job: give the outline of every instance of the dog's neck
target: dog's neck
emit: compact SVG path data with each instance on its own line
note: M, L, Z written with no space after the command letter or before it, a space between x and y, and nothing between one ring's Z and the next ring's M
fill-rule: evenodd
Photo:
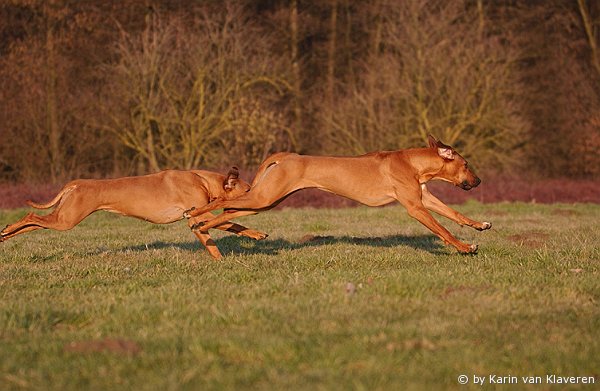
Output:
M437 151L431 148L420 148L416 149L412 149L405 151L408 155L411 163L415 169L420 184L422 184L437 178L438 173L443 169L444 164L444 160L438 155Z
M210 202L220 198L224 197L225 193L223 186L224 176L214 173L204 174L203 179L205 190Z

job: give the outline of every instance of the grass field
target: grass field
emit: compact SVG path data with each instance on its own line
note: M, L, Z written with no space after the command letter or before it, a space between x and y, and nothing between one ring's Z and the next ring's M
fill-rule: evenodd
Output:
M325 210L302 209L275 211L239 220L244 224L271 233L264 242L214 234L225 257L221 262L212 261L183 223L160 226L104 213L94 214L70 232L37 231L0 244L0 389L56 390L201 390L212 389L397 390L482 389L472 384L474 375L485 377L487 389L565 389L565 385L549 385L546 376L595 376L596 385L570 385L567 389L600 389L600 205L481 204L472 201L456 208L474 218L494 222L492 231L478 232L441 219L460 239L480 245L478 256L459 256L398 207ZM1 226L20 218L26 210L0 211ZM527 386L520 376L541 376L542 384ZM510 384L489 385L490 375L505 376ZM468 375L469 385L459 385L458 375Z

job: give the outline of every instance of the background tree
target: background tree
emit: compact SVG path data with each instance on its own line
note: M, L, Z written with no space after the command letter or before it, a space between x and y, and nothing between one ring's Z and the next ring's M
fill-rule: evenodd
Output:
M220 163L225 139L236 121L234 110L244 102L243 98L260 93L265 101L285 92L288 84L278 72L277 61L270 56L267 36L258 43L246 39L253 28L250 21L238 8L230 7L218 17L207 13L198 14L192 28L179 18L162 19L157 13L148 13L146 27L141 33L130 33L122 29L116 50L118 61L107 66L105 72L111 76L107 81L101 105L107 121L98 125L116 135L122 144L133 151L143 164L140 171L156 171L169 167L190 168ZM245 129L241 128L235 137L244 140Z
M0 59L0 79L3 87L0 91L0 99L2 103L2 129L0 135L3 141L0 145L1 159L11 166L18 179L35 180L57 182L65 178L89 172L91 165L98 165L98 158L105 156L92 133L84 132L84 125L78 118L81 111L83 98L88 93L77 76L85 65L78 56L79 44L73 37L86 31L89 20L86 14L74 12L66 1L53 0L47 2L27 1L17 2L13 5L4 5L3 14L11 15L17 27L13 33L15 37L5 47Z
M333 126L335 130L330 137L338 151L351 150L354 154L380 149L397 149L404 145L423 145L429 133L436 135L446 142L456 146L467 156L472 157L482 165L498 167L514 162L516 149L527 131L527 124L519 116L517 98L521 90L516 74L515 53L500 43L500 38L491 34L485 36L473 27L482 17L465 2L408 1L389 3L384 10L381 31L374 31L379 48L372 50L370 56L364 61L362 76L358 83L350 87L334 115Z
M530 173L549 177L568 176L578 178L597 176L600 163L597 152L600 136L597 115L600 111L599 76L593 65L593 52L590 48L588 38L577 2L553 0L540 5L519 0L515 5L496 8L494 18L496 28L506 32L507 44L519 50L518 74L523 86L521 116L532 125L526 139L524 163ZM598 22L598 15L590 19ZM597 42L598 37L594 35L593 40Z
M0 3L0 176L17 181L60 182L73 177L100 177L149 172L164 168L213 167L239 163L251 170L269 152L291 149L302 153L347 155L371 150L421 146L428 131L461 149L481 167L536 176L598 178L600 137L600 74L598 64L600 9L596 1L547 0L543 5L525 0L390 1L328 0L242 0L236 1L134 0L119 2L60 0L8 0Z

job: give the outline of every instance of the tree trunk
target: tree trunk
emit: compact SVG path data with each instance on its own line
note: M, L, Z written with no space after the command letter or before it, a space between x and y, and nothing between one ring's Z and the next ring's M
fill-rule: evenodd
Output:
M600 74L600 60L598 54L597 42L596 41L594 23L589 12L584 0L578 0L578 4L579 10L582 20L584 29L587 37L589 46L591 51L591 61L593 66L598 74Z
M335 71L337 38L337 0L331 0L330 30L330 34L328 51L327 74L327 102L328 106L326 109L330 116L334 106Z
M61 133L58 121L57 96L57 82L56 55L54 31L54 25L50 11L51 4L46 3L44 9L46 20L46 67L45 71L46 75L46 127L48 134L48 143L50 163L50 174L52 182L56 183L62 171L63 161L62 149L60 143Z
M290 45L292 66L294 102L294 118L296 133L301 137L303 137L302 125L301 86L301 75L299 62L298 43L298 38L299 34L298 29L298 7L297 0L291 0L290 11L290 30L291 40Z

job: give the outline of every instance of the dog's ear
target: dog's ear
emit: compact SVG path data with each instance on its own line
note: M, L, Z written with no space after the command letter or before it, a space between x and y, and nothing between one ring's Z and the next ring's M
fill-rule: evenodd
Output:
M454 160L454 150L449 146L444 144L431 135L429 135L428 138L430 148L435 149L436 149L439 156L445 159L450 160Z
M443 144L440 145L443 145L438 147L438 154L442 157L447 160L454 160L454 150L451 149L453 148Z
M438 140L433 136L430 134L428 135L428 139L429 147L432 148L437 148L438 144Z
M233 166L228 173L226 178L223 184L224 189L228 191L234 189L236 185L239 181L239 170L237 167Z

